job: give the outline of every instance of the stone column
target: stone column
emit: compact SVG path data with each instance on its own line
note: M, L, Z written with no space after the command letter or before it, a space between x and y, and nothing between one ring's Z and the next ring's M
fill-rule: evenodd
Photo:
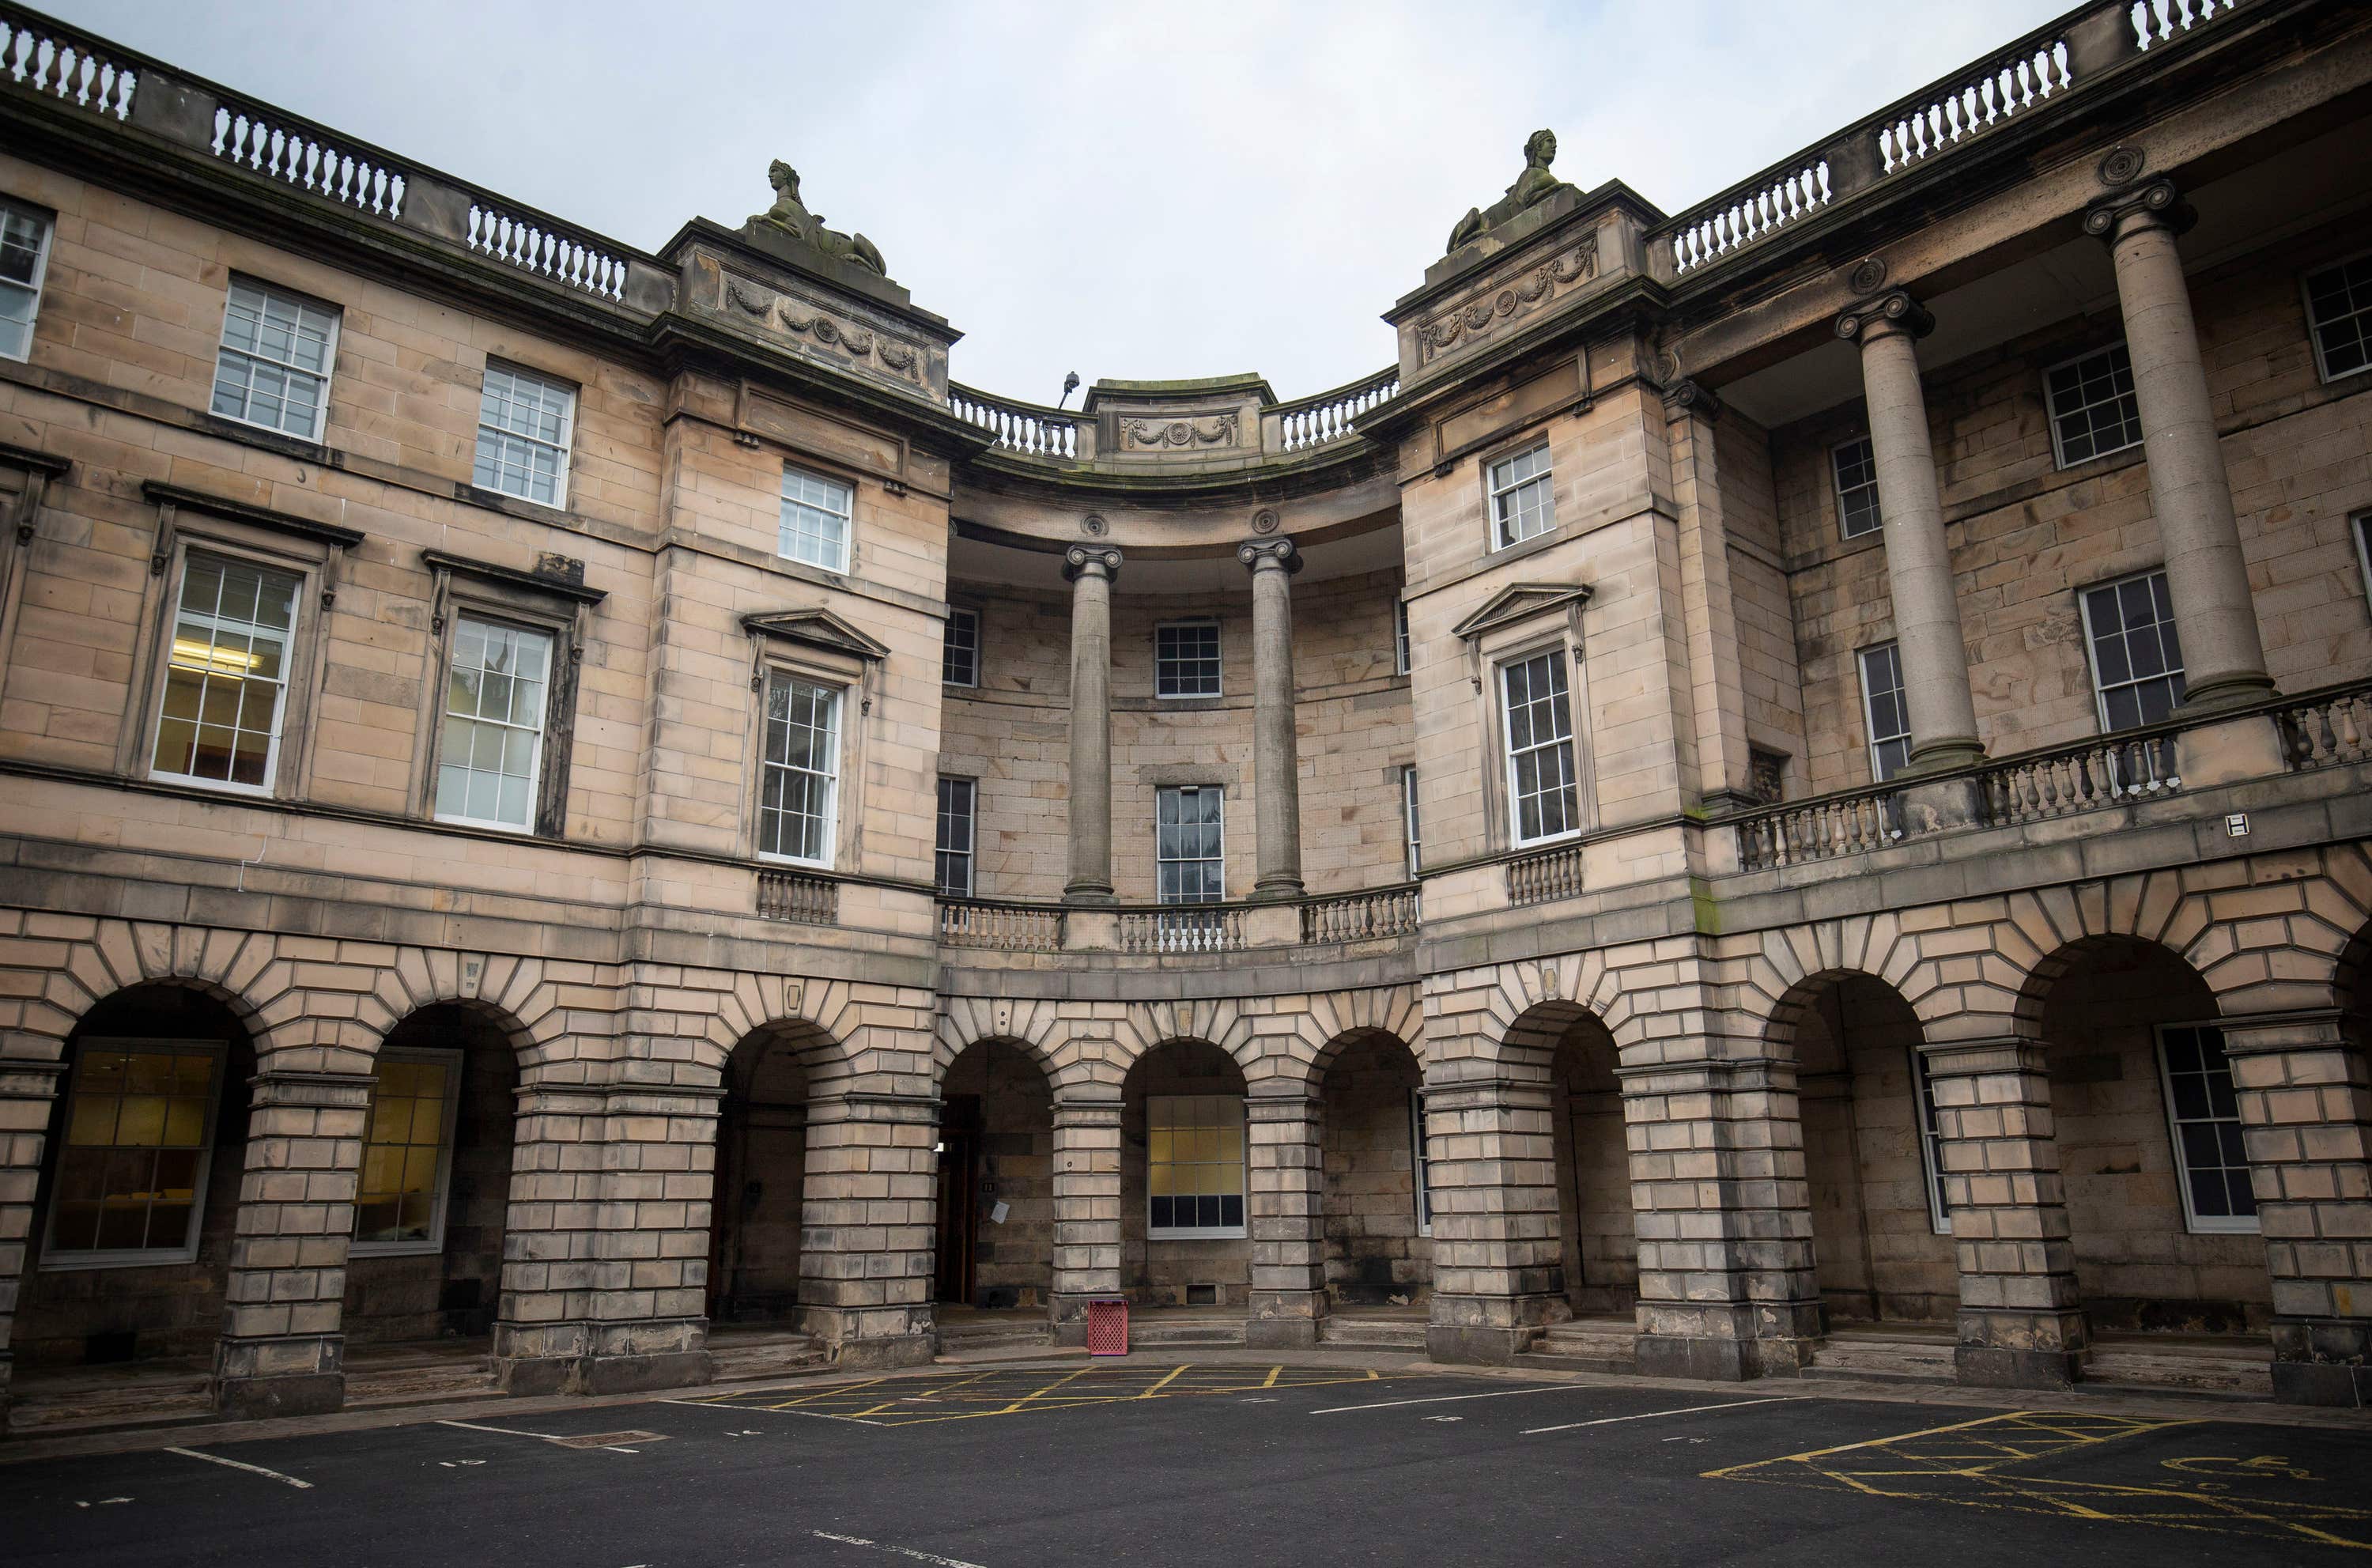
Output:
M1073 546L1065 554L1064 575L1074 587L1070 670L1069 876L1064 890L1065 902L1087 904L1114 903L1110 865L1110 588L1122 559L1116 546Z
M492 1354L499 1385L507 1394L545 1395L579 1390L579 1376L597 1342L594 1302L603 1276L599 1224L607 1096L598 1085L524 1083L517 1088L512 1171L503 1245L502 1285Z
M1683 1062L1621 1071L1640 1269L1637 1361L1641 1373L1722 1380L1796 1375L1823 1327L1815 1270L1796 1082L1793 1063L1759 1059Z
M0 1060L0 1434L5 1434L13 1366L12 1338L14 1318L34 1220L40 1170L52 1111L66 1066L61 1061Z
M1238 547L1238 559L1250 570L1253 599L1255 794L1257 833L1256 877L1251 898L1257 900L1297 900L1305 892L1301 870L1290 576L1301 567L1301 559L1290 539L1277 537L1247 541Z
M216 1348L212 1397L216 1409L234 1419L312 1414L336 1410L343 1403L343 1309L363 1144L374 1079L366 1074L278 1071L266 1067L255 1077L240 1195L227 1272L226 1328Z
M2111 197L2087 213L2086 228L2111 247L2145 454L2152 504L2161 536L2169 587L2185 661L2186 708L2194 711L2248 703L2273 693L2177 241L2194 217L2169 180L2159 180Z
M1118 1086L1095 1085L1084 1095L1065 1092L1052 1109L1052 1199L1054 1220L1053 1329L1057 1344L1084 1344L1087 1300L1119 1295L1122 1289L1122 1103Z
M1915 772L1945 771L1982 759L1914 343L1933 329L1933 316L1900 290L1866 301L1838 318L1837 333L1860 347L1891 600L1911 728L1910 770Z
M602 1394L680 1387L707 1381L705 1296L716 1131L722 1087L657 1085L612 1086L605 1097L599 1144L601 1154L586 1351L571 1391Z
M1427 1082L1424 1098L1433 1217L1434 1286L1426 1350L1435 1361L1504 1364L1528 1347L1541 1328L1562 1314L1564 1283L1549 1083L1484 1080Z
M2372 1083L2362 1041L2347 1039L2342 1016L2333 1011L2227 1018L2221 1027L2235 1084L2272 1282L2274 1395L2284 1402L2357 1408L2372 1405L2372 1231L2366 1212L2372 1200Z
M803 1201L799 1296L801 1327L822 1342L834 1365L874 1367L927 1364L937 1351L933 1301L938 1103L934 1097L889 1091L850 1090L809 1099Z
M1250 1311L1245 1340L1250 1348L1308 1348L1318 1343L1326 1309L1324 1283L1322 1111L1320 1100L1296 1094L1263 1095L1256 1088L1247 1101L1250 1175Z
M2087 1333L2076 1282L2043 1047L2038 1042L2002 1039L1924 1047L1937 1117L1939 1157L1959 1268L1956 1373L1964 1385L2036 1388L2064 1388L2078 1379Z

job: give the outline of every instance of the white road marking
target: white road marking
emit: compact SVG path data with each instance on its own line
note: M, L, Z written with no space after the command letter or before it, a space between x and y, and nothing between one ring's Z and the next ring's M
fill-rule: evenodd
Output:
M1343 1407L1331 1407L1308 1412L1315 1415L1467 1400L1555 1391L1578 1391L1586 1389L1584 1385L1559 1384L1548 1386L1455 1396L1446 1396L1378 1402Z
M1594 1420L1526 1430L1522 1434L1538 1434L1639 1420L1724 1410L1775 1402L1785 1402L1791 1396L1769 1398L1601 1418Z
M104 1505L131 1503L134 1500L128 1496L116 1496L98 1500L97 1505ZM76 1507L87 1509L95 1505L89 1501L76 1501Z
M436 1423L456 1428L501 1434L520 1436L547 1441L554 1440L551 1434L540 1434L515 1429L508 1429L453 1420L439 1419Z
M465 1468L484 1466L487 1462L482 1459L455 1460L436 1461L443 1468Z
M913 1549L878 1542L864 1538L816 1530L809 1533L818 1539L870 1549L901 1556L933 1565L936 1568L983 1568L981 1565Z
M1421 1419L1430 1423L1453 1423L1461 1422L1464 1418L1460 1415L1431 1415Z
M258 1474L297 1489L312 1490L312 1483L269 1469L184 1447L169 1447L164 1451L200 1460Z
M640 1449L624 1446L624 1442L607 1444L587 1444L582 1435L541 1434L517 1429L510 1429L451 1420L439 1420L435 1423L462 1429L507 1435L516 1435L583 1450L595 1447L617 1453L638 1454ZM639 1433L632 1435L631 1441L665 1440L665 1434Z

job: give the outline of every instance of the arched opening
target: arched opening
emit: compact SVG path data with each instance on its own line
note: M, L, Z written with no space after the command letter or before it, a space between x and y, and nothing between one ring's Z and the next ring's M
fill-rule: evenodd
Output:
M2132 938L2099 938L2063 949L2042 964L2038 1027L2046 1049L2058 1157L2064 1182L2076 1283L2095 1341L2120 1334L2263 1335L2271 1316L2270 1288L2235 1097L2211 989L2190 965L2157 944Z
M1042 1336L1053 1294L1052 1096L1043 1071L1026 1051L1005 1040L982 1040L968 1046L949 1066L944 1082L937 1156L937 1226L935 1292L941 1341L975 1344L996 1339Z
M1817 1277L1830 1325L1934 1324L1937 1340L1954 1320L1959 1300L1957 1262L1937 1171L1936 1121L1921 1047L1924 1034L1913 1010L1894 988L1868 975L1846 972L1807 982L1784 1011L1791 1019Z
M156 982L128 989L91 1007L65 1043L64 1076L50 1118L11 1345L17 1369L12 1424L28 1429L73 1415L95 1400L127 1413L157 1416L203 1411L212 1349L224 1326L227 1264L237 1221L255 1052L250 1032L227 1004L192 987ZM124 1381L137 1362L137 1385Z
M1320 1090L1322 1190L1321 1209L1325 1287L1329 1316L1408 1320L1419 1343L1430 1296L1433 1246L1425 1174L1421 1067L1408 1043L1386 1030L1369 1030L1343 1039L1324 1070Z
M796 1327L801 1292L804 1195L808 1137L808 1074L806 1056L823 1038L811 1025L774 1024L754 1030L738 1044L727 1063L712 1192L707 1303L715 1374L720 1380L778 1369L805 1353L808 1341Z
M1235 1062L1217 1047L1200 1040L1180 1040L1164 1043L1137 1059L1123 1082L1122 1113L1122 1271L1125 1293L1140 1307L1224 1309L1239 1318L1250 1304L1249 1179L1244 1077Z
M1630 1181L1628 1146L1615 1041L1602 1022L1584 1013L1567 1021L1556 1035L1550 1063L1559 1221L1565 1300L1576 1318L1630 1320L1638 1297L1637 1243Z

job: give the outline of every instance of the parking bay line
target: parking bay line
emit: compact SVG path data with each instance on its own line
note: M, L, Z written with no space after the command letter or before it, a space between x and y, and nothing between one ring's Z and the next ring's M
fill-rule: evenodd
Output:
M1457 1396L1445 1396L1378 1402L1352 1406L1326 1408L1308 1412L1314 1415L1459 1401L1555 1391L1586 1391L1590 1386L1575 1384L1561 1384L1507 1390L1501 1390Z
M867 1539L812 1529L809 1533L817 1539L870 1549L904 1557L935 1565L938 1568L982 1568L982 1565L914 1549L879 1542Z
M257 1474L297 1489L312 1490L313 1483L262 1467L185 1447L168 1447L167 1452Z
M1534 1429L1527 1429L1521 1434L1527 1435L1548 1434L1599 1425L1731 1409L1778 1402L1787 1402L1796 1396L1777 1396L1761 1399L1670 1410L1607 1417Z

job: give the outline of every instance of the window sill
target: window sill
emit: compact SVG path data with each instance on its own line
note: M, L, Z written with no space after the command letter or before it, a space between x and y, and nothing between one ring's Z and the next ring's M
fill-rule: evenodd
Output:
M796 859L790 857L765 854L762 852L754 857L762 867L818 873L832 873L834 869L831 862Z
M277 798L275 791L270 786L252 786L188 775L180 775L152 771L145 778L145 782L197 791L205 795L226 796L243 800L270 801Z
M1172 1229L1156 1229L1148 1227L1146 1235L1147 1241L1185 1241L1244 1239L1248 1237L1248 1229L1244 1227L1181 1230Z
M119 1251L106 1253L43 1255L39 1266L40 1272L85 1272L131 1268L187 1266L196 1261L196 1248L180 1249L134 1253Z
M438 1256L444 1251L444 1240L440 1237L433 1241L372 1242L355 1241L350 1244L350 1258Z

